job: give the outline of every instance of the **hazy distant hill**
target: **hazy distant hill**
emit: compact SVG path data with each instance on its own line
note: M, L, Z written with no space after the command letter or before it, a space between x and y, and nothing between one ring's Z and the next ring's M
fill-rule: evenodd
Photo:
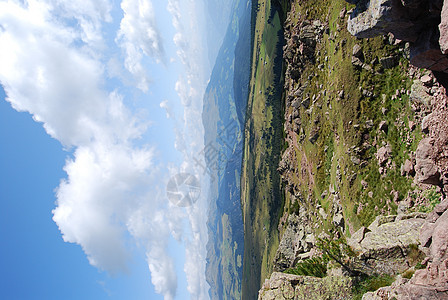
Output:
M234 8L222 46L219 51L204 98L204 104L202 117L205 130L205 149L207 165L212 181L209 198L211 198L208 223L209 233L209 241L207 245L207 279L210 286L210 299L241 299L241 286L244 233L240 201L240 182L244 119L248 90L248 85L250 66L250 1L241 1L237 0L234 4Z
M204 2L206 13L205 11L207 26L208 59L209 59L211 65L213 65L220 49L225 35L227 30L231 14L233 12L236 1L234 0L208 0Z

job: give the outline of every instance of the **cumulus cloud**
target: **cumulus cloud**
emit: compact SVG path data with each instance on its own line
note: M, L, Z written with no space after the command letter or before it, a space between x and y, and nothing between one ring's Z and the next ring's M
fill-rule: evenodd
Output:
M65 148L73 150L73 156L67 159L64 169L67 175L61 182L56 193L56 207L53 211L54 218L66 242L79 244L92 265L112 273L125 271L129 257L128 244L135 243L145 248L148 266L155 289L167 299L174 299L178 283L173 258L167 253L168 242L171 237L186 244L185 270L191 299L208 299L208 287L205 278L207 231L207 179L202 168L194 159L204 162L200 154L203 148L202 99L207 75L200 62L207 56L201 51L200 32L196 23L197 7L183 7L179 1L170 0L168 6L176 32L173 40L184 71L173 86L184 108L184 116L176 117L167 100L160 103L172 121L176 123L176 146L184 157L182 166L171 167L168 173L157 162L157 151L140 140L147 130L149 120L140 120L126 104L128 99L117 89L107 88L107 77L116 77L125 85L129 84L121 74L124 69L134 77L134 87L148 92L150 80L147 68L149 61L157 63L164 60L165 53L152 2L148 0L122 0L123 15L114 41L105 40L104 25L114 21L111 16L112 6L111 1L57 0L0 1L0 82L6 91L7 99L16 110L29 112L37 122L41 122L48 134L62 143ZM178 172L189 172L199 177L203 188L201 197L194 206L182 210L168 203L163 191L168 177ZM114 42L120 47L125 57L109 57L104 50Z
M184 69L184 73L180 75L174 86L184 110L183 116L176 119L176 148L183 153L184 159L181 169L188 172L198 175L205 189L201 191L202 197L195 205L187 210L191 233L191 237L186 243L186 261L184 267L187 279L188 287L192 299L209 299L208 291L209 287L205 277L206 258L207 254L206 247L208 236L206 224L208 203L207 201L209 176L207 176L203 157L204 151L204 130L202 122L202 109L203 103L202 98L204 94L209 74L204 62L207 55L204 50L200 25L201 15L197 14L202 11L198 0L186 7L184 2L176 0L169 0L167 8L172 16L172 23L176 31L173 37L173 41L176 46L176 53Z
M56 194L57 202L53 214L65 241L78 244L82 247L90 263L100 269L113 273L126 271L129 256L127 244L136 241L145 247L151 278L156 290L164 295L165 299L172 299L176 293L177 281L173 260L167 253L167 242L171 232L161 230L169 214L164 197L154 197L154 189L161 171L154 163L154 150L148 146L136 146L136 142L146 130L147 124L135 117L125 104L124 96L113 90L107 90L104 85L105 75L103 64L101 23L110 21L109 10L110 4L105 1L95 2L32 1L0 2L0 66L0 81L6 91L7 99L16 110L29 112L35 120L42 123L48 134L60 141L65 147L74 149L73 157L68 159L64 169L68 177L62 180ZM138 51L150 55L161 55L162 47L155 43L148 45L138 44ZM139 10L142 18L146 17L149 7L140 2ZM76 15L79 26L73 25L72 18ZM155 54L147 47L154 47L159 54ZM122 35L124 43L132 41ZM127 10L132 3L122 5Z
M150 57L160 61L164 59L164 49L161 36L158 29L153 6L151 0L140 0L136 1L130 0L122 0L121 6L124 16L121 21L120 28L117 35L117 41L125 53L125 67L134 77L137 81L137 87L143 91L147 91L150 80L142 61L144 56Z

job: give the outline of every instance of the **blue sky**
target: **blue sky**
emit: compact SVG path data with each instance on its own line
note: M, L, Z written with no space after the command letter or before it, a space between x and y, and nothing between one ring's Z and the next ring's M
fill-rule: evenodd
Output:
M200 154L203 147L202 98L210 72L204 38L203 5L201 1L102 0L96 1L73 0L69 1L0 1L0 85L0 198L2 202L0 213L0 299L208 299L208 286L205 280L207 189L208 178L192 158L203 159ZM187 172L196 175L201 183L201 197L192 207L180 208L168 202L165 189L169 178L180 172Z

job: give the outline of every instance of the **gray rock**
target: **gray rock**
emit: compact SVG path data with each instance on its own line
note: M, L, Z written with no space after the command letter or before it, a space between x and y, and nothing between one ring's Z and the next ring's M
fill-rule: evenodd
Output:
M360 244L368 230L366 227L363 226L350 237L352 238L347 238L347 245L351 247L353 250L358 251L362 251L361 244Z
M389 159L392 151L390 146L388 145L387 145L378 149L377 154L376 152L376 157L378 161L379 166L384 166Z
M401 175L404 176L411 176L415 175L415 172L413 163L408 159L407 159L404 163L401 168Z
M359 44L355 44L353 48L352 54L353 56L361 59L363 56L363 54L361 46Z
M379 125L379 130L384 132L387 133L388 127L387 121L384 121L384 120L380 122Z
M405 271L411 266L406 255L412 249L410 248L419 243L419 231L425 221L420 218L412 218L383 224L373 228L372 232L366 232L364 239L360 242L361 254L355 259L355 263L362 272L369 274L389 274L391 275Z
M323 278L319 278L308 276L302 276L275 272L271 274L270 279L266 279L258 294L258 300L273 300L296 299L304 300L306 299L321 300L334 299L347 300L352 299L352 278L341 276L327 276Z
M292 266L296 260L299 254L304 253L308 251L311 245L309 245L310 239L307 234L310 230L309 226L307 226L305 220L295 214L291 214L288 218L288 224L282 237L277 251L274 260L274 269L277 271L283 271L288 268Z
M426 92L426 88L420 80L414 80L413 85L412 83L411 89L410 100L414 102L420 103L426 106L427 107L429 107L431 102L431 96Z
M420 80L424 85L428 86L432 85L432 79L429 75L425 75L421 77Z
M319 136L319 130L318 128L314 128L310 133L309 141L313 144L316 142Z
M380 62L383 68L386 69L390 69L396 66L398 62L398 61L397 57L393 56L390 56L386 57L380 58Z
M310 98L308 97L302 101L301 104L304 108L308 109L310 105Z
M396 9L396 0L373 0L371 1L359 1L357 6L351 15L348 22L348 30L351 34L361 38L368 38L393 32L394 36L402 40L410 40L415 41L417 33L414 29L414 23L409 19L413 16L407 16L405 11Z
M352 60L352 65L354 65L356 67L362 68L364 64L363 63L358 57L354 57L353 55Z

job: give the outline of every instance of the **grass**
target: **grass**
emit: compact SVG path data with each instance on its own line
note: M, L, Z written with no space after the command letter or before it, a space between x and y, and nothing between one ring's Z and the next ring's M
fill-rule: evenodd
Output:
M282 54L282 17L280 7L273 7L271 1L258 1L255 5L257 11L254 23L254 43L252 59L252 73L250 83L250 92L247 108L241 182L241 198L245 231L245 249L243 265L242 299L256 299L261 284L272 271L272 263L280 239L277 227L283 207L283 196L280 178L277 169L283 145L282 118L282 67L283 63Z
M427 201L427 205L423 205L419 207L419 211L427 213L433 211L436 205L439 204L442 196L437 190L434 186L424 192L424 196Z
M324 257L315 257L306 260L297 264L294 268L292 268L285 270L285 273L296 275L311 276L322 278L326 276L328 259Z
M369 225L378 214L395 214L397 206L393 201L392 191L397 191L403 198L411 188L412 180L400 175L400 167L416 147L421 136L418 128L411 133L406 123L412 119L411 103L407 94L400 94L398 98L393 97L397 90L408 90L412 84L406 76L407 61L401 54L399 47L390 45L380 37L371 39L357 40L346 31L346 22L338 16L342 8L351 9L350 5L342 1L328 1L318 0L295 2L296 14L290 18L298 23L301 19L328 21L329 31L317 45L315 64L308 64L296 86L307 85L303 97L316 96L317 100L309 116L302 107L300 114L305 135L308 136L315 126L313 120L319 120L319 139L313 144L305 138L296 151L297 162L296 173L303 172L301 161L305 159L312 169L313 178L297 178L296 184L300 187L300 191L308 202L304 204L312 210L318 202L331 215L332 198L328 196L323 199L319 196L332 185L338 190L344 212L347 232L356 230L361 226ZM354 67L351 62L352 49L355 44L359 44L363 50L365 63L390 55L400 56L400 64L390 70L383 70L379 63L373 64L373 71ZM375 153L383 141L392 147L391 166L386 171L384 175L380 175ZM316 215L314 221L323 223L317 231L329 231L333 226L330 220L325 220ZM378 123L386 121L389 129L386 133L378 131ZM353 164L353 157L358 158L364 164ZM340 90L344 90L344 97L340 100L338 96ZM365 126L368 120L373 123L373 127ZM356 153L350 150L351 146L360 150ZM410 144L402 143L403 139L410 139ZM361 181L367 182L367 189L361 185ZM382 107L387 111L382 114ZM337 176L338 168L341 174Z
M346 31L346 19L339 18L340 10L353 7L344 1L306 0L293 2L296 14L290 16L293 26L303 20L319 20L328 23L329 29L318 43L316 50L315 63L309 62L293 89L306 85L304 96L315 99L309 114L302 106L300 113L303 135L297 134L298 146L284 143L282 96L283 78L281 40L282 21L283 17L279 8L271 5L276 1L254 1L253 29L253 46L250 88L246 117L241 185L241 197L245 231L245 249L243 267L242 299L255 299L261 283L272 273L272 262L279 243L278 221L285 210L290 213L298 211L299 206L304 206L308 211L317 237L321 232L334 233L339 230L349 236L362 226L368 226L377 215L396 213L397 205L394 201L395 193L401 200L412 188L412 179L401 176L400 167L416 148L422 135L420 129L409 130L408 121L414 121L409 97L400 91L395 98L396 91L409 90L412 82L406 75L408 64L399 46L390 45L381 37L370 39L358 40ZM293 147L294 170L290 178L299 191L301 201L291 201L292 196L283 190L276 168L285 147ZM345 229L336 229L332 221L334 198L329 189L337 190L345 221ZM381 175L375 153L384 144L389 144L392 150L389 165ZM372 70L352 66L352 48L358 43L363 49L365 63L372 66ZM399 59L399 64L391 69L384 70L378 62L379 58L395 54ZM387 282L392 278L378 277L364 280L358 289L366 290ZM311 261L293 272L306 273L316 265L316 274L323 270ZM308 139L311 132L319 128L319 138L312 144ZM318 203L330 217L324 219L316 210ZM384 120L389 127L385 132L378 130L378 124ZM339 91L344 91L344 97L339 97ZM325 190L327 196L321 197Z
M389 286L392 284L395 279L393 276L387 275L381 275L379 276L367 276L360 278L360 280L354 285L353 292L353 300L361 300L363 295L365 293L374 291L382 287Z

